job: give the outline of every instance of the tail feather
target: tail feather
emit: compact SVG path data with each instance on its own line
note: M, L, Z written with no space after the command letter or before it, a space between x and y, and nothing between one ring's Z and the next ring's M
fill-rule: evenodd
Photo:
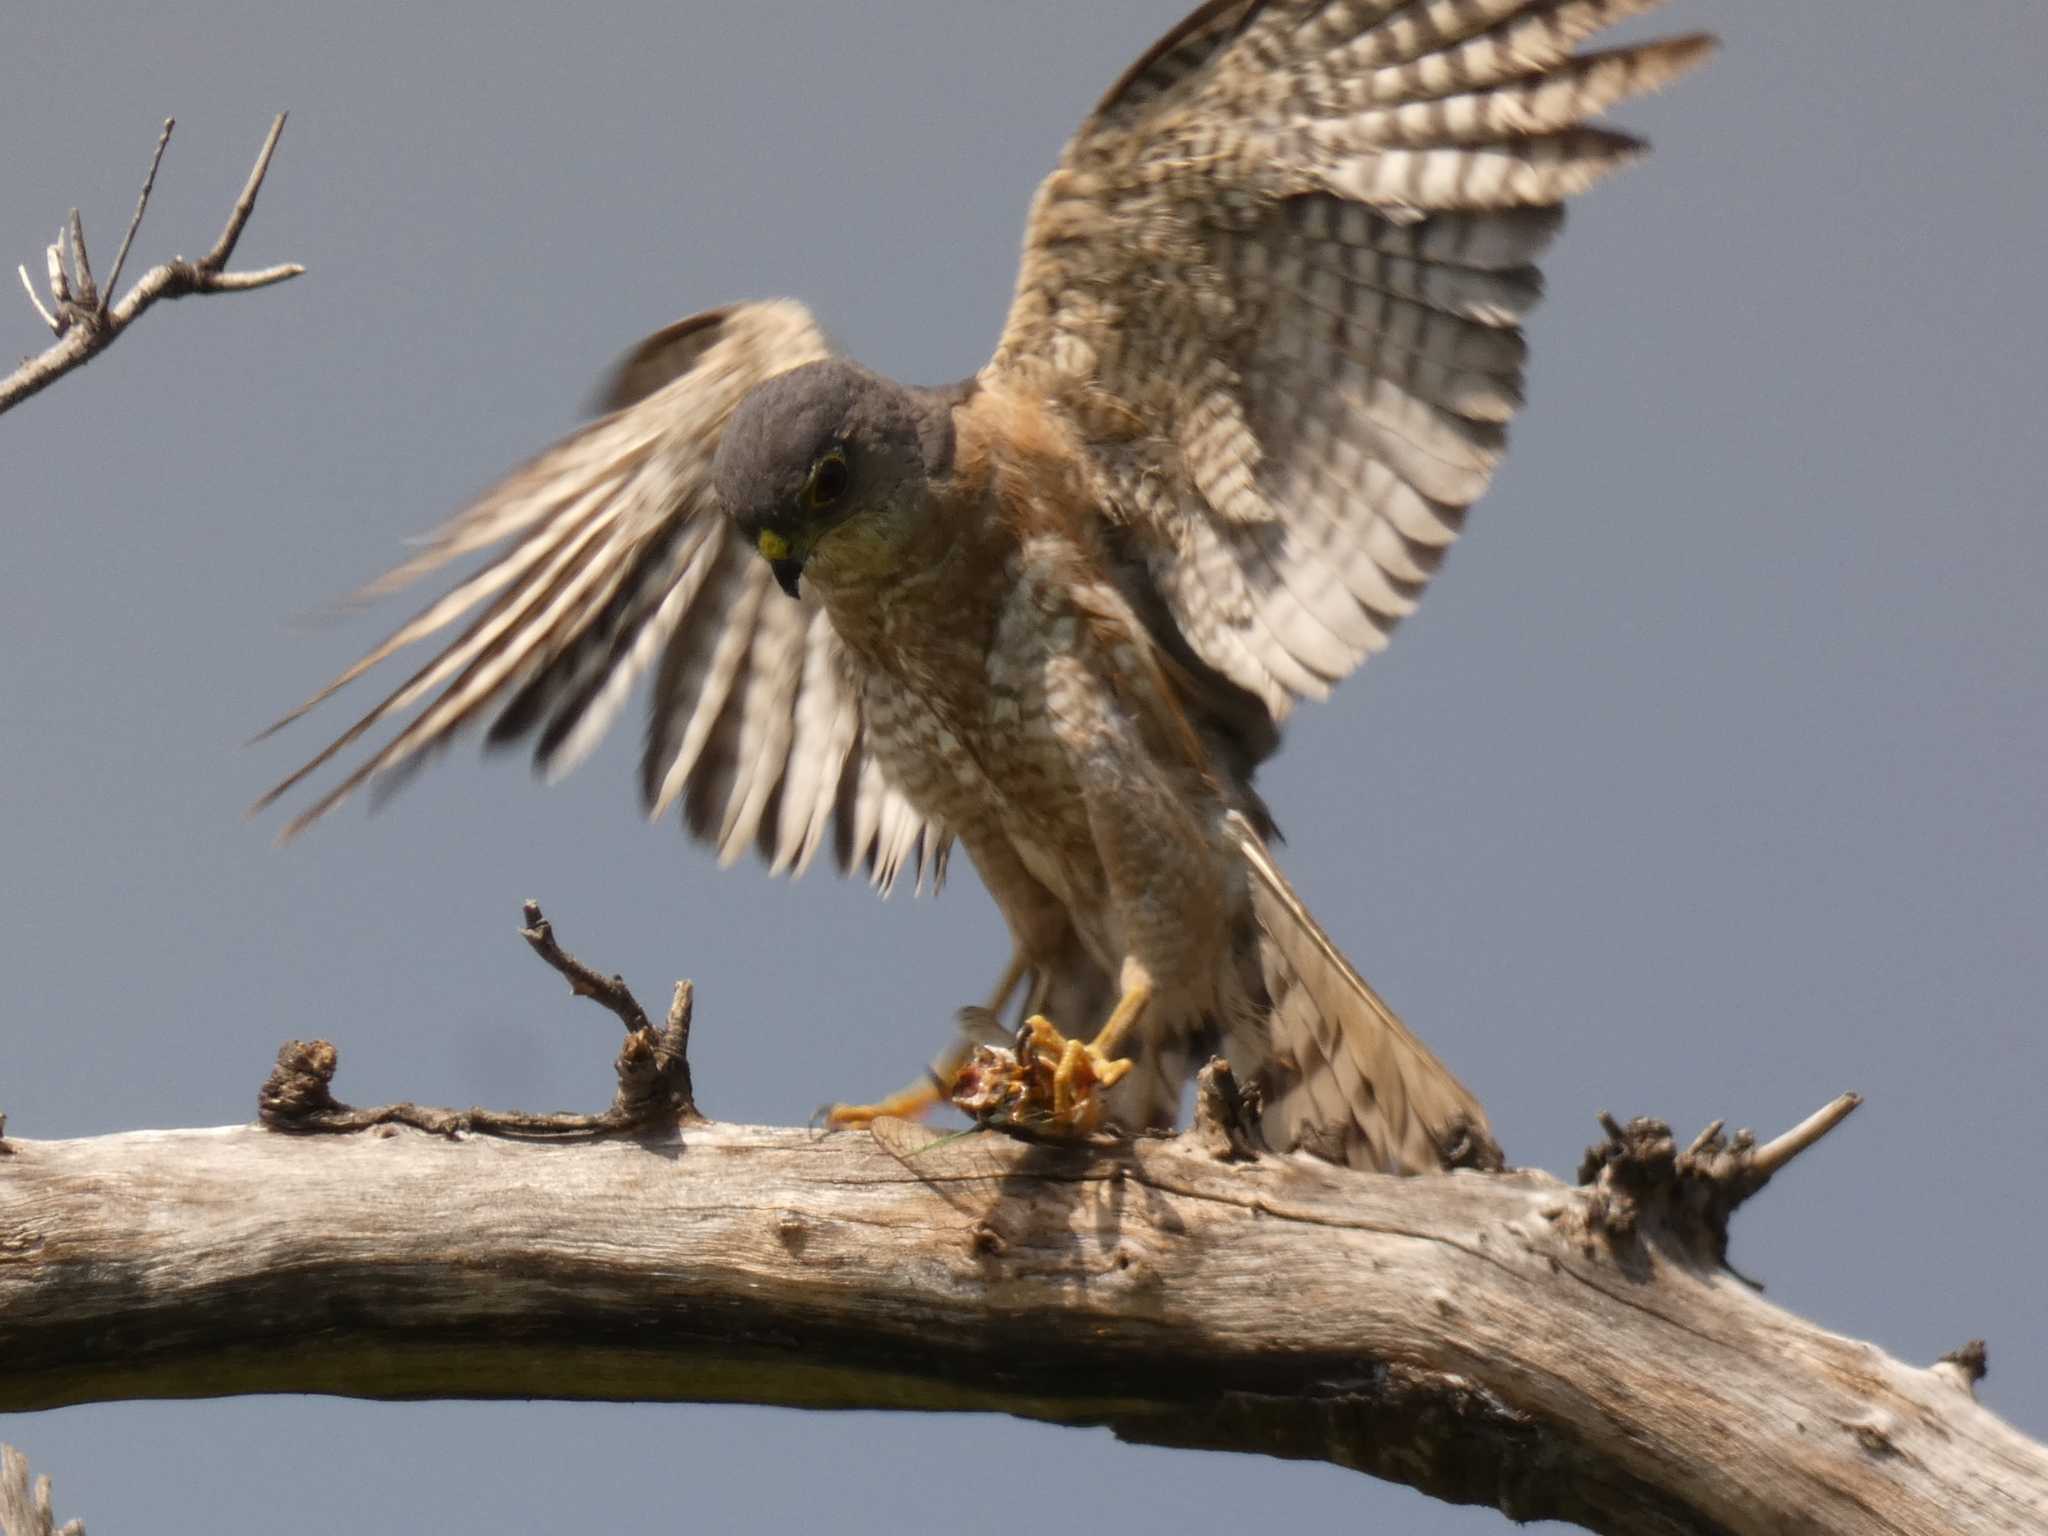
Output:
M1401 1174L1464 1166L1497 1170L1504 1162L1480 1103L1420 1039L1411 1032L1341 954L1300 900L1248 822L1233 814L1229 821L1246 860L1253 912L1258 928L1254 992L1266 1000L1257 1018L1227 1031L1226 1052L1236 1073L1261 1089L1265 1138L1277 1149L1305 1149L1332 1161Z

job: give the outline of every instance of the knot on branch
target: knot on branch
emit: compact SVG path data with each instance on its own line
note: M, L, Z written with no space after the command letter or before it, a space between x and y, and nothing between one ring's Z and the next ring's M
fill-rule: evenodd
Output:
M677 982L668 1016L659 1030L644 1024L628 1033L614 1064L618 1082L611 1112L626 1124L638 1126L701 1119L695 1104L688 1050L694 995L692 984L685 980Z
M1587 1150L1577 1180L1592 1191L1583 1214L1588 1236L1623 1244L1653 1227L1676 1238L1688 1251L1723 1266L1727 1261L1729 1221L1736 1209L1765 1186L1778 1170L1844 1119L1862 1101L1856 1094L1844 1094L1785 1134L1759 1147L1747 1128L1727 1137L1719 1120L1707 1126L1681 1153L1667 1123L1649 1118L1634 1118L1625 1127L1604 1113L1599 1118L1608 1140Z
M338 1051L330 1042L289 1040L280 1048L275 1066L259 1092L259 1120L271 1130L298 1133L347 1133L384 1125L405 1125L443 1135L453 1135L469 1127L471 1116L482 1112L466 1112L416 1105L409 1102L359 1109L335 1099L330 1086L338 1067Z
M1729 1219L1739 1205L1760 1187L1769 1174L1758 1175L1751 1167L1755 1139L1746 1129L1727 1139L1716 1121L1682 1153L1667 1122L1638 1116L1623 1126L1604 1113L1600 1118L1608 1140L1587 1150L1579 1170L1579 1183L1593 1189L1585 1214L1588 1230L1615 1243L1627 1243L1653 1224L1677 1237L1688 1249L1725 1263Z
M338 1050L326 1040L288 1040L279 1050L275 1066L259 1091L259 1119L275 1129L291 1129L315 1116L347 1108L333 1097L330 1086L338 1065Z
M1240 1087L1226 1059L1214 1056L1197 1075L1193 1134L1206 1153L1220 1161L1242 1161L1255 1159L1264 1148L1255 1089L1248 1092Z
M1988 1373L1988 1352L1984 1339L1972 1339L1962 1346L1939 1357L1935 1369L1951 1375L1962 1389L1974 1396L1976 1386Z

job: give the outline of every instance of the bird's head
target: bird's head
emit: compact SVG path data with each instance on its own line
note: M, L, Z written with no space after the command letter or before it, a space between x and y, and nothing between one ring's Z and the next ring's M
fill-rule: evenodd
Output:
M829 359L788 371L754 388L737 406L720 440L712 471L717 493L745 541L769 562L780 587L793 598L807 569L823 577L885 574L895 551L924 524L931 509L932 482L950 465L953 444L950 411L934 397L895 384L842 359Z

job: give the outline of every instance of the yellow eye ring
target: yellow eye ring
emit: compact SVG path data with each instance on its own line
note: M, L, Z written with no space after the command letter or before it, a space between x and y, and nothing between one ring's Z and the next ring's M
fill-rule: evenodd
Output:
M810 469L801 492L802 503L812 511L823 510L840 500L847 490L849 478L848 462L843 449L835 446L819 456Z

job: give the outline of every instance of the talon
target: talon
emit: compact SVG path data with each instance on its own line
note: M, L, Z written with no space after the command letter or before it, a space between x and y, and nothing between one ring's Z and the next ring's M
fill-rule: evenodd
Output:
M1106 1093L1131 1072L1134 1062L1113 1054L1135 1025L1152 995L1150 985L1141 981L1127 988L1117 1007L1093 1041L1069 1038L1043 1013L1032 1012L1017 1030L1010 1049L978 1045L952 1080L949 1093L952 1104L981 1123L1054 1139L1080 1139L1099 1128L1106 1112Z
M876 1105L854 1105L834 1102L822 1105L812 1118L811 1127L821 1136L836 1130L862 1128L876 1117L878 1110Z

